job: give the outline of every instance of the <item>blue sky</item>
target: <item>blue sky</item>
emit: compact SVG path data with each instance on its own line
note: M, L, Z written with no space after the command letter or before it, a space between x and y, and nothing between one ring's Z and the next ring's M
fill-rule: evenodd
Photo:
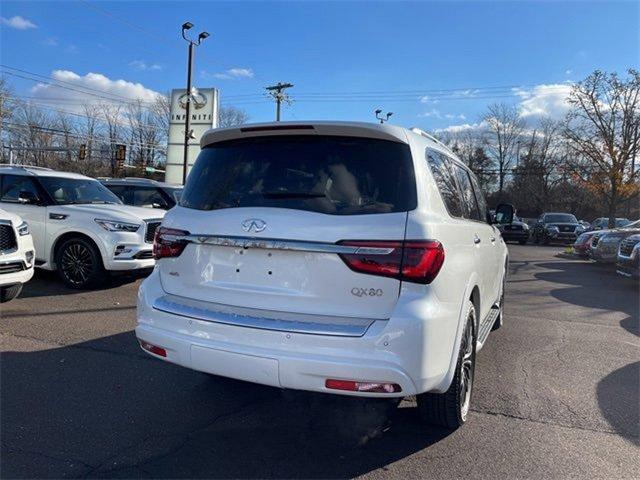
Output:
M284 119L337 119L372 120L375 107L394 112L393 123L433 130L475 122L488 103L496 101L517 102L527 115L561 115L567 82L579 80L596 68L623 73L626 68L638 66L640 13L638 2L327 2L106 2L73 1L65 2L2 2L1 64L126 96L144 95L181 87L185 82L186 45L180 36L180 24L188 20L213 35L196 52L195 82L198 87L219 87L223 104L234 104L248 111L252 121L271 121L274 108L262 94L265 85L283 80L296 84L290 92L296 101L284 111ZM18 95L33 97L65 97L57 104L73 110L84 97L74 91L37 87L34 82L8 75Z

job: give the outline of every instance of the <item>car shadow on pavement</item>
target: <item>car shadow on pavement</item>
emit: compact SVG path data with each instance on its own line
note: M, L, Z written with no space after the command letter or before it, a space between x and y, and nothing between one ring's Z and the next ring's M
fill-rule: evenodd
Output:
M640 362L634 362L627 365L609 374L598 383L597 390L598 403L603 414L612 427L623 436L630 439L635 445L640 446L640 417L639 413L640 397Z
M601 310L612 312L620 312L628 316L619 322L620 326L634 335L639 336L640 310L640 300L637 283L617 275L611 265L594 264L585 262L555 262L538 264L550 270L534 275L541 280L569 285L565 287L551 290L550 295L560 301L588 309ZM627 365L608 374L598 382L597 389L598 405L604 417L616 432L639 445L640 426L639 421L640 387L640 361ZM585 269L591 269L587 275Z
M148 357L138 347L132 331L73 345L36 351L3 352L0 368L2 379L0 420L3 458L1 476L7 478L84 476L88 477L241 478L333 478L354 477L391 464L448 437L449 431L421 426L412 401L403 401L399 409L394 402L298 392L289 392L195 372Z
M35 270L34 277L29 282L25 284L20 295L21 298L30 298L76 294L80 291L66 287L56 272L38 269ZM126 284L134 282L145 276L145 273L134 273L130 274L121 274L110 276L96 290L103 290L114 289Z

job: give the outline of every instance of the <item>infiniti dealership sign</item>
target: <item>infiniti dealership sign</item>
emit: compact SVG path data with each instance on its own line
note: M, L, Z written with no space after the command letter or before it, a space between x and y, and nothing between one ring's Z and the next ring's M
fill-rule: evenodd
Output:
M187 93L185 89L176 89L171 92L169 139L168 146L165 180L171 183L182 183L182 177L186 113ZM191 168L200 150L200 138L208 129L217 127L219 95L218 90L213 88L195 89L191 92L190 127L193 132L192 138L189 143L188 160L188 171Z

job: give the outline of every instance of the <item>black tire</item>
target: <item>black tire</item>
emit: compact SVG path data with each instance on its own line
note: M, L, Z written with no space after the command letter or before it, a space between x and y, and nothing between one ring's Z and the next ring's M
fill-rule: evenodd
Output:
M443 393L434 393L428 392L417 395L417 405L422 420L426 423L450 429L457 429L466 422L471 400L475 365L476 345L476 315L473 303L468 300L466 322L463 333L454 377L448 390Z
M8 286L0 287L0 303L4 303L14 299L19 295L23 286L20 282L19 284L10 285Z
M97 248L93 242L87 239L80 237L74 237L64 241L57 250L56 255L56 265L58 273L60 277L67 287L74 289L91 289L97 287L98 284L105 281L106 275L100 254Z
M538 244L539 244L540 241L539 236L536 232L533 236L533 243Z
M549 245L550 241L549 237L545 234L544 233L542 241L543 245Z
M527 244L527 240L526 239L522 239L517 242L521 245L523 245Z

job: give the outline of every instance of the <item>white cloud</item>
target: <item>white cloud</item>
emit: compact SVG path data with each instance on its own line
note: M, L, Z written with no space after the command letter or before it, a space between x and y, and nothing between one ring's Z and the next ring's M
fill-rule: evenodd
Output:
M566 75L570 75L574 72L570 69L567 69L565 72Z
M475 123L471 124L467 123L456 125L451 125L447 127L435 130L435 133L445 133L443 132L452 133L458 133L471 130L482 130L485 126L484 122Z
M144 60L135 60L131 62L130 61L129 66L130 66L137 70L144 71L150 70L151 71L157 71L162 70L162 66L158 64L155 63L151 64L146 63Z
M466 116L463 114L454 114L449 113L444 115L444 117L447 119L455 119L466 120Z
M48 103L53 106L60 107L67 111L82 112L82 103L121 103L128 100L140 100L144 102L153 101L161 94L145 87L141 84L119 79L115 80L98 73L88 73L83 76L69 70L53 70L51 78L60 82L59 85L40 83L34 86L31 91L34 97L43 103Z
M432 109L428 111L420 114L418 114L418 117L428 118L429 117L438 118L438 119L442 118L442 115L439 110L435 109Z
M37 25L27 19L26 19L21 16L15 16L10 18L0 17L0 23L1 23L15 29L21 30L25 30L35 28L37 28Z
M55 47L59 46L59 42L57 38L55 37L48 37L44 42L45 45L48 46Z
M249 68L232 68L223 72L215 73L210 75L203 71L203 76L211 76L215 78L220 79L226 80L230 79L253 78L254 74L253 70Z
M541 84L529 89L516 88L512 90L521 100L519 106L521 117L548 117L556 119L562 119L569 109L568 97L571 90L571 85L566 83L564 84Z
M431 97L427 95L423 95L425 96L421 96L419 100L420 100L421 103L428 103L435 104L439 103L439 100L438 99L434 99Z

